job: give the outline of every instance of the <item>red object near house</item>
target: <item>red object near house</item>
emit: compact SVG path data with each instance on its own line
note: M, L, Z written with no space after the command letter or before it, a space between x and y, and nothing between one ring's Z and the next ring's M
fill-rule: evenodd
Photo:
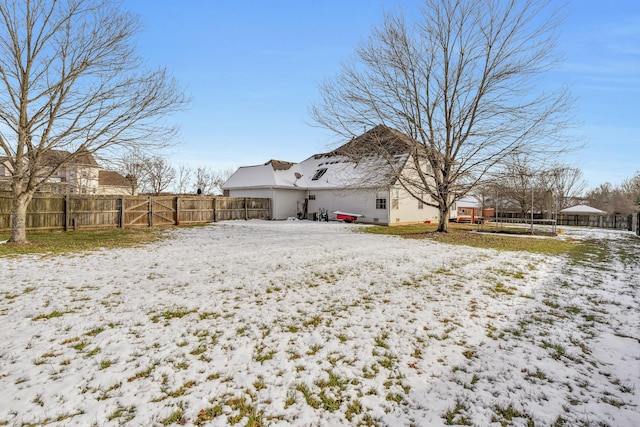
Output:
M337 211L334 212L335 215L336 213L336 219L339 220L350 223L356 221L359 217L363 216L359 214L348 213Z

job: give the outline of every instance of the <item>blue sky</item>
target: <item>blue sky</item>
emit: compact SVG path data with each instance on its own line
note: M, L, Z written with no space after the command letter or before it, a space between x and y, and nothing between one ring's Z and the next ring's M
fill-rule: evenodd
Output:
M165 156L175 165L206 166L218 170L263 163L271 159L301 161L313 154L326 151L341 141L327 131L312 126L307 108L318 99L318 83L339 71L340 62L349 57L358 43L368 37L373 27L380 23L384 12L401 8L410 14L415 13L420 0L234 0L125 0L124 7L139 15L145 29L139 36L139 52L150 66L167 66L193 98L191 109L172 118L181 126L180 144ZM582 169L589 186L594 187L607 181L617 185L640 169L640 1L634 0L573 0L568 3L568 18L561 28L558 48L564 56L563 65L550 76L569 84L576 99L575 117L579 127L574 132L585 140L586 147L563 160Z

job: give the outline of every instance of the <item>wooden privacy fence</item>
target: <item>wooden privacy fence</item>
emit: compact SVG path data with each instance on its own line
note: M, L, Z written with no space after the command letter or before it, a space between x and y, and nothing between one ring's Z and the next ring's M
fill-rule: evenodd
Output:
M175 225L200 224L225 220L250 219L271 219L271 201L267 198L242 198L210 196L99 196L43 194L37 193L27 208L27 231L44 230L60 230L143 227ZM11 193L0 193L0 231L7 231L11 229L11 215L12 197Z

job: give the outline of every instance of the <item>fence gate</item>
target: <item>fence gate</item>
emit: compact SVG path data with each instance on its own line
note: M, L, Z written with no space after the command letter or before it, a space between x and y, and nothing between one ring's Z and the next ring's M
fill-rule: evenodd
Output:
M122 199L122 227L150 226L149 215L149 197L127 197Z
M177 206L175 197L151 197L149 202L151 217L151 226L158 225L176 225L176 218Z

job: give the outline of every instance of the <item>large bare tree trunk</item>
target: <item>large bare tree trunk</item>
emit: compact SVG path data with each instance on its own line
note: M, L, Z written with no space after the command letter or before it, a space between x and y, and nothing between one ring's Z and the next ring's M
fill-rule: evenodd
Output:
M32 195L17 192L14 189L13 194L12 208L11 225L11 233L10 242L19 243L27 243L26 228L26 214L28 205L32 198Z
M443 209L441 206L439 209L439 218L437 231L440 232L447 232L448 230L449 210L447 209Z

